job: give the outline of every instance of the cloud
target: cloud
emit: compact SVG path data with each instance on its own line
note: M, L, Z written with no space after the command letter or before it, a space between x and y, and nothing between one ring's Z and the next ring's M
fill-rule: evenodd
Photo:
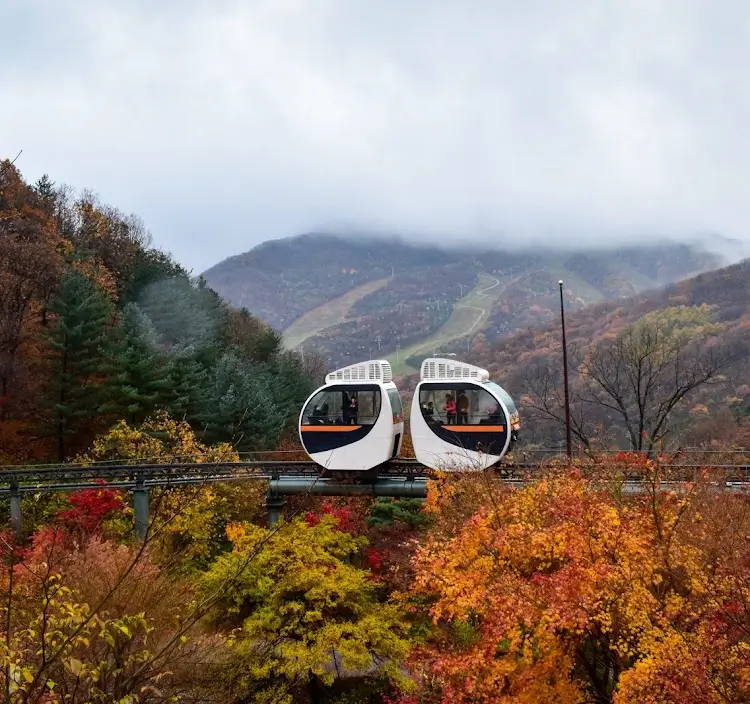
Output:
M750 62L750 15L743 0L728 0L719 8L706 0L580 0L576 3L424 0L367 2L356 0L178 0L117 2L113 0L3 0L0 17L6 39L0 48L0 153L11 155L24 148L18 165L29 179L48 171L54 180L93 188L114 205L143 216L158 243L197 270L268 239L324 227L377 228L445 242L461 238L599 242L714 231L749 241L750 199L746 196L750 143L744 135L750 112L744 74Z

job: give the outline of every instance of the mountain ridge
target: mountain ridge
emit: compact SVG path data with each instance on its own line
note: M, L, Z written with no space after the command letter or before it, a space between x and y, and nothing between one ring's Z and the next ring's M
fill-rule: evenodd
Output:
M375 355L392 355L395 367L402 367L402 349L408 357L416 347L435 346L480 334L491 340L520 327L526 327L546 320L556 311L557 281L562 278L573 295L569 304L574 309L588 304L635 295L726 264L726 258L694 244L682 244L664 240L645 245L633 244L609 248L490 249L472 244L445 246L406 242L394 236L359 235L356 239L332 233L312 233L265 242L249 251L223 260L202 274L210 286L231 303L243 307L283 332L290 346L320 353L333 367Z

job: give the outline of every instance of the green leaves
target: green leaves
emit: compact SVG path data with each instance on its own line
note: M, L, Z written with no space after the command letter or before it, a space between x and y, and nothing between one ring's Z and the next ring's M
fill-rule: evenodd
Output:
M106 353L114 310L113 305L101 288L71 267L63 278L60 288L49 309L56 317L55 323L48 332L47 341L50 349L48 355L51 366L48 389L48 402L51 408L50 429L56 438L59 458L63 460L68 453L68 438L82 432L99 413L104 399L104 387L108 364Z

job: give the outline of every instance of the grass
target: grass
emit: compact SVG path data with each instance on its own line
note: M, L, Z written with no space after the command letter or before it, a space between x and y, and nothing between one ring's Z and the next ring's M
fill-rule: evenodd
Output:
M321 332L326 329L345 322L347 313L356 302L386 285L388 278L371 281L350 290L341 296L326 303L300 316L283 334L283 342L285 347L291 350L296 348L309 338Z
M454 304L451 316L438 330L425 340L414 343L396 353L392 353L386 357L392 366L394 376L413 374L416 370L404 361L413 354L428 354L451 342L481 330L485 321L489 316L494 302L498 300L507 286L513 279L509 276L495 276L480 273L477 285L458 302Z
M577 297L585 300L588 304L597 303L605 298L604 294L599 290L586 282L580 278L574 273L561 266L555 265L551 265L546 268L553 276L563 280L565 289L573 292Z

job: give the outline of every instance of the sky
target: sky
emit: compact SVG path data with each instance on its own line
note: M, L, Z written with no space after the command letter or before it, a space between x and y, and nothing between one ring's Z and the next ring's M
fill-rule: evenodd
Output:
M0 0L0 157L12 157L28 181L47 173L55 182L94 189L106 203L141 216L156 242L197 273L262 241L317 230L386 232L438 243L602 243L705 237L716 233L750 243L750 137L750 5L744 0L578 0L566 3L555 0L378 0Z

